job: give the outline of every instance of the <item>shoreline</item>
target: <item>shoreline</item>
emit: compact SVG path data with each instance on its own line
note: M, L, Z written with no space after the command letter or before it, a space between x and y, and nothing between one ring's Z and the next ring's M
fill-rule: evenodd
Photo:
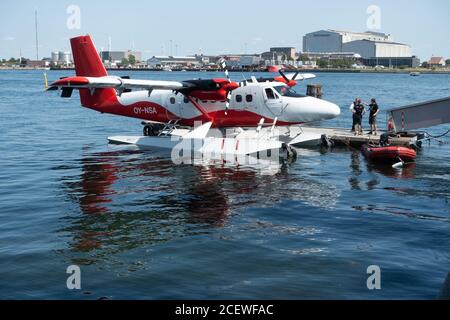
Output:
M369 69L300 69L299 71L305 73L350 73L373 74L409 74L413 72L418 72L421 74L450 74L450 68L445 68L442 70L436 70L422 69L381 69L379 70ZM74 71L76 68L43 68L21 67L20 68L14 67L0 67L0 71L30 71L34 70L45 71ZM107 68L107 71L130 71L137 72L135 71L160 72L171 72L159 69L145 68ZM255 69L236 69L228 71L231 73L241 72L250 73L267 73L267 70ZM222 72L222 70L218 69L185 69L186 72ZM293 69L294 70L285 70L285 72L296 72L297 70ZM181 72L184 70L173 70L172 72Z

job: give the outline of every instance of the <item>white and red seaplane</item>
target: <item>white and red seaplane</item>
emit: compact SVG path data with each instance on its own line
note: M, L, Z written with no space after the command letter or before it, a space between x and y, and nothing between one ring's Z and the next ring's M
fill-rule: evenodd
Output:
M75 66L76 76L60 79L49 86L48 90L62 90L61 97L70 98L75 88L79 91L82 106L99 112L141 119L144 125L144 136L120 136L108 138L111 143L135 144L139 146L163 148L174 148L180 140L201 140L197 151L221 154L234 154L249 155L270 150L288 150L289 146L320 139L302 132L300 124L335 118L340 115L340 108L335 104L319 99L298 94L291 88L297 85L297 81L314 78L313 74L286 74L280 71L280 76L271 78L252 78L238 83L231 81L224 63L226 78L201 80L201 79L182 81L136 80L128 78L108 75L90 36L86 35L71 39L71 44ZM297 128L286 130L282 135L275 133L278 126ZM217 132L229 132L226 136L217 137Z

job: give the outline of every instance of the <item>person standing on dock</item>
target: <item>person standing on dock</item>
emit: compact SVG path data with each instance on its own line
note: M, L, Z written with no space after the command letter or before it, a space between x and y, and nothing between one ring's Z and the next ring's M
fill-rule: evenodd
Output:
M370 130L371 130L369 134L377 135L377 116L379 113L379 107L375 98L372 98L371 100L371 104L369 104L370 115L369 116L369 124L371 128Z
M361 99L357 97L354 101L350 106L350 110L352 113L353 120L352 123L352 127L351 131L354 132L355 132L355 122L356 118L354 110L355 110L355 106L360 103L361 103Z
M363 104L360 98L356 99L356 104L354 104L352 112L353 112L353 119L355 126L355 135L361 135L363 134L362 127L362 119L365 112L365 109Z

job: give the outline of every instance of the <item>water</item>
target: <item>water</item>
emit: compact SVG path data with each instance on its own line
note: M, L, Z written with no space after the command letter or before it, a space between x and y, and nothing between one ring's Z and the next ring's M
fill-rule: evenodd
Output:
M433 143L420 152L416 165L400 172L367 164L358 151L339 149L327 153L311 150L302 152L297 163L284 166L274 175L263 174L257 169L218 166L174 166L166 153L139 150L133 147L108 146L106 136L121 134L139 134L141 129L138 120L99 114L80 107L77 97L65 101L52 93L43 93L42 72L0 71L0 299L97 299L101 297L116 299L221 299L309 299L314 298L337 299L433 299L438 297L450 268L450 163L450 145ZM356 94L368 101L374 95L383 109L450 95L450 75L426 75L411 78L407 75L319 74L317 81L324 85L325 98L342 106L344 116L325 125L350 127L349 105ZM176 79L216 76L212 74L130 72L133 78ZM82 269L82 291L69 291L66 287L66 268L74 263ZM377 264L382 270L382 291L368 291L366 268ZM49 72L52 81L71 72ZM450 126L441 126L430 131L437 134L446 131ZM238 80L241 74L232 74Z

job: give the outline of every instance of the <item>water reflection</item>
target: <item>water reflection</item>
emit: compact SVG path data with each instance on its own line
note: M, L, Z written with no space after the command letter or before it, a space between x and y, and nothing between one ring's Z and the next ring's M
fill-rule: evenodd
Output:
M367 190L373 190L381 184L379 176L380 175L390 178L397 179L415 179L416 163L407 164L404 168L399 169L395 169L389 164L376 163L365 160L360 151L355 150L350 153L350 164L351 174L348 180L352 190L362 190L362 177L364 173L362 166L362 161L365 162L367 171L370 175L370 179L366 182Z
M362 189L360 185L360 180L359 178L362 174L363 173L360 166L361 164L361 153L358 151L352 151L351 154L351 159L350 166L352 175L351 175L349 179L349 183L351 187L352 190L360 190Z
M394 169L391 165L387 164L379 164L367 162L367 168L368 172L378 173L390 178L399 179L414 179L415 177L416 164L414 163L409 164L404 167L400 169Z
M439 295L439 299L442 300L450 300L450 273L449 271L445 280Z
M63 177L63 190L72 203L76 204L82 214L64 218L65 222L61 232L72 236L69 244L73 253L90 253L89 257L76 255L75 259L82 259L77 263L95 263L96 259L103 259L115 253L126 251L146 245L151 245L177 238L203 234L227 225L231 216L250 206L261 207L273 207L276 202L291 200L302 201L308 205L331 209L335 205L340 194L332 184L319 182L305 174L291 174L289 166L283 165L277 174L272 176L263 175L256 169L219 165L174 165L168 157L158 157L151 153L139 150L121 150L91 154L87 152L78 165L82 172L75 175Z
M398 216L408 218L419 220L437 221L444 222L450 222L450 218L447 216L417 211L415 208L406 208L393 205L387 206L372 204L368 205L354 206L352 207L357 211L364 212L376 214L385 214L394 216Z

